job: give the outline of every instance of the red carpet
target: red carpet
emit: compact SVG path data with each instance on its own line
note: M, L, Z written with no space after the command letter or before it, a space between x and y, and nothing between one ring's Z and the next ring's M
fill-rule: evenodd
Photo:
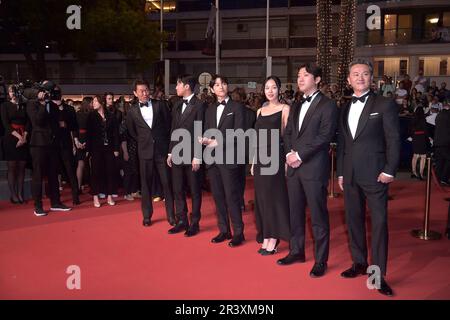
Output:
M120 199L114 208L105 204L100 208L93 208L90 196L82 196L82 205L68 213L51 213L46 217L33 216L31 203L21 206L0 202L0 299L353 299L450 299L450 240L426 241L413 238L409 232L422 226L425 183L408 179L396 181L390 190L395 199L389 202L390 251L387 280L396 294L394 298L385 298L374 290L368 290L363 277L349 280L340 278L339 274L351 264L343 212L343 198L329 200L331 231L331 245L328 273L321 279L310 278L309 272L313 264L311 235L308 229L306 263L282 267L275 262L287 253L287 243L282 243L280 253L270 256L261 256L256 253L259 247L255 240L254 214L248 211L244 216L247 242L242 247L230 248L226 243L212 244L209 240L217 234L212 196L208 193L204 194L202 211L201 232L193 238L185 238L183 234L169 235L162 202L157 203L153 225L149 228L143 228L139 201L130 202ZM446 196L434 186L431 213L431 229L443 232L446 224L448 203L442 199ZM67 275L66 270L69 265L78 265L81 269L81 290L70 290L66 288ZM253 199L252 181L249 181L245 200ZM69 194L65 191L63 199L67 204L71 203Z

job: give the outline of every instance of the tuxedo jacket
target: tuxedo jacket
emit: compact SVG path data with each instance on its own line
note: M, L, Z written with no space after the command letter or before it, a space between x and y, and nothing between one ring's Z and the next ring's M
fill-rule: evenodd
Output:
M308 180L319 180L325 182L329 179L330 172L329 169L330 164L329 155L329 145L333 138L336 132L338 112L335 102L319 92L312 102L303 120L301 128L299 132L299 117L302 106L301 102L294 104L291 109L283 138L285 151L286 154L293 150L298 153L302 161L301 167L295 168L288 166L287 176L292 176L297 169L301 177Z
M128 132L133 139L137 141L138 149L138 154L140 159L153 159L154 156L167 157L170 139L170 130L171 118L169 110L166 105L162 101L151 99L153 114L151 129L143 117L140 108L138 104L133 105L127 114L126 123Z
M32 128L30 142L30 146L37 146L41 147L48 146L58 146L59 141L58 137L59 131L58 114L58 110L55 104L48 102L49 106L49 112L47 112L46 105L41 105L38 100L30 100L27 104L27 114L30 120Z
M183 137L177 138L173 137L173 132L178 129L184 129L188 131L190 135L190 143L191 147L190 162L193 158L202 159L202 146L198 141L198 136L202 136L204 127L204 120L206 107L206 103L200 100L194 95L189 102L184 112L182 113L183 100L181 99L175 102L172 108L171 138L168 153L172 153L173 148L179 143L183 141ZM194 122L199 121L201 125L201 132L194 132ZM190 166L191 162L183 164ZM183 156L183 151L179 154Z
M237 130L238 129L246 130L246 121L245 106L239 102L233 101L230 97L223 110L219 123L217 123L217 113L218 103L214 103L208 107L205 117L205 131L209 129L218 129L222 134L223 140L223 145L219 145L215 148L223 148L223 164L225 164L227 168L236 168L240 165L237 162L237 139L227 139L226 132L227 129ZM234 163L226 164L227 151L232 149L234 150ZM210 167L207 163L207 168Z
M372 184L376 184L378 176L382 172L395 176L398 167L400 155L400 139L398 110L393 99L381 96L375 95L371 93L367 99L358 123L356 133L354 139L351 133L348 122L349 113L351 102L342 107L339 124L337 154L337 176L343 176L345 183L351 183L355 178L359 183Z

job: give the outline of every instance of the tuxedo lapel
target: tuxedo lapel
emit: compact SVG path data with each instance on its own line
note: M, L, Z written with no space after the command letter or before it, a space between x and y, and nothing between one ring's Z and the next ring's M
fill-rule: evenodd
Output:
M228 113L230 113L231 109L231 99L229 99L224 108L218 125L217 128L220 128L222 125L225 118ZM217 106L216 108L216 115L217 113Z
M156 119L159 113L160 108L160 104L158 100L151 100L152 108L153 112L152 123L152 128L154 128Z
M322 95L323 94L319 93L312 102L307 111L302 123L302 126L299 132L298 136L300 136L303 134L307 127L310 121L309 121L312 116L317 108L317 106L319 103L322 97Z
M345 131L346 129L346 134L350 135L351 137L351 132L350 130L348 118L349 116L349 111L351 106L351 102L350 102L345 105L344 106L343 111L342 109L343 115L343 127Z
M360 117L355 135L354 140L356 140L366 125L374 105L375 100L375 96L371 94L370 94L362 112Z
M193 110L195 105L197 101L195 96L193 96L187 105L184 111L181 115L180 122L181 124L186 119ZM181 104L180 112L181 114L182 109L183 101Z

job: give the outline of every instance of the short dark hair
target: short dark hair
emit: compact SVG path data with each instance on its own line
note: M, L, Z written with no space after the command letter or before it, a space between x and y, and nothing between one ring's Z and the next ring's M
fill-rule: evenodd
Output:
M109 94L110 95L113 97L114 97L114 93L112 92L105 92L104 96L106 100L106 98Z
M191 91L193 93L198 82L196 78L194 76L187 74L182 75L178 76L177 81L189 86Z
M348 74L350 74L350 71L353 66L359 64L368 66L370 73L373 77L373 67L372 63L368 60L363 59L359 58L352 61L349 65L348 70Z
M149 82L147 80L143 79L136 79L133 83L133 87L135 92L137 90L137 86L140 85L144 85L148 87L146 88L150 88Z
M210 88L213 88L216 80L219 79L221 79L222 82L227 84L229 83L227 78L221 75L215 74L211 79L209 84Z
M304 68L306 71L314 76L314 78L321 77L322 77L322 68L315 63L311 62L301 64L297 71L297 73L302 69Z

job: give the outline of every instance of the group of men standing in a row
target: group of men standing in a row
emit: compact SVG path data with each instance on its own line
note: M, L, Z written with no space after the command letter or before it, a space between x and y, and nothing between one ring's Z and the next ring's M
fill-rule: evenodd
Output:
M285 141L287 173L295 183L289 189L291 212L291 231L290 252L285 258L278 260L278 264L285 265L305 261L304 244L305 207L309 207L312 215L315 256L314 274L319 277L326 272L329 247L329 225L326 190L329 177L328 164L329 159L327 149L337 129L338 133L337 172L340 186L345 196L346 221L348 227L353 265L341 275L347 279L366 274L368 266L365 219L366 200L372 217L372 263L380 268L381 276L378 289L382 294L392 295L392 290L384 279L387 266L388 242L387 215L388 184L393 181L399 161L400 142L397 110L393 100L372 94L370 90L373 74L371 62L359 60L350 64L348 80L354 91L352 101L342 108L339 118L335 103L317 90L321 79L321 68L312 64L307 64L299 69L299 87L306 88L302 101L293 105L290 111L286 135L290 138ZM210 82L210 89L216 97L216 103L208 107L194 95L196 79L191 76L182 76L177 79L176 94L183 99L175 104L171 115L165 104L150 98L148 82L138 79L134 86L134 93L140 103L130 110L127 119L128 132L138 143L142 193L143 226L150 226L153 210L151 198L152 175L157 171L164 189L167 218L172 227L168 232L172 234L184 231L187 237L196 235L199 231L199 223L201 216L202 146L213 148L219 145L218 140L196 135L195 122L200 120L203 132L209 129L218 129L226 137L226 130L249 129L245 107L228 97L228 82L224 76L215 75ZM245 239L241 208L242 200L242 163L215 163L206 165L217 212L219 234L210 241L217 243L232 239L228 245L232 247L241 245ZM178 129L186 129L190 134L191 153L187 162L174 161L174 149L186 137L171 134ZM231 151L237 154L235 141L223 141L224 153ZM192 212L189 218L186 197L186 181L189 187L192 203ZM294 188L299 197L291 197ZM299 217L293 217L294 210L299 212Z

